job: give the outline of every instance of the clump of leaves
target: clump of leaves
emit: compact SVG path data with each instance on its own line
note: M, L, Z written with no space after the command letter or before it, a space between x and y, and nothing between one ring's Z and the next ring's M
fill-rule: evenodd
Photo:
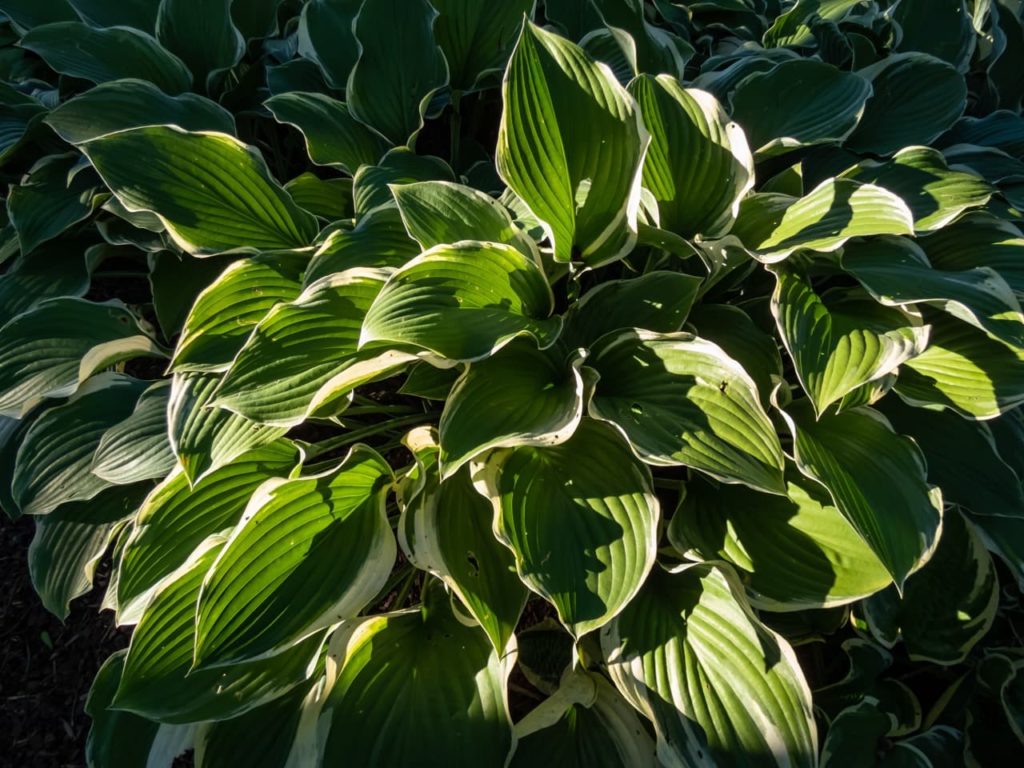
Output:
M133 633L130 647L102 667L89 698L91 766L166 765L190 747L199 766L418 765L1003 765L1021 750L1024 691L1020 591L1024 576L1024 231L1024 23L1016 0L707 0L504 0L2 0L0 163L9 184L0 258L0 506L37 522L28 564L43 603L62 617L108 552L114 563L105 603Z

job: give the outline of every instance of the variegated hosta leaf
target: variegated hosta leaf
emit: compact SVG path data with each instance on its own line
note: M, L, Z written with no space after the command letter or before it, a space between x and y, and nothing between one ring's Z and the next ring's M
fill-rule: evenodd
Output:
M233 527L241 517L253 492L267 480L286 476L296 468L300 456L295 446L287 441L279 441L250 451L208 475L191 487L184 472L174 473L151 492L140 508L121 554L117 582L118 621L122 624L136 623L154 587L163 579L181 566L204 539L217 532Z
M416 458L418 472L413 492L403 507L398 533L403 551L414 565L441 578L458 597L487 634L498 654L506 650L527 599L528 592L516 575L513 556L496 538L492 529L493 516L491 504L474 489L468 470L464 469L445 480L440 479L437 434L432 429L419 428L409 434L405 442Z
M172 361L172 368L177 372L226 370L255 327L277 303L293 301L301 291L301 274L305 259L295 254L266 254L233 262L199 294L186 319Z
M228 135L209 132L190 133L173 126L150 126L118 132L83 143L81 149L97 169L106 184L130 212L147 211L158 215L177 245L191 254L206 255L230 251L256 251L308 246L319 231L315 216L299 208L274 180L257 150ZM145 164L137 161L141 156L150 159Z
M506 0L497 4L486 0L430 0L439 13L434 26L434 34L448 63L451 89L458 91L471 91L484 76L504 69L513 42L523 22L523 18L532 16L536 0Z
M499 133L496 163L501 176L540 221L553 247L556 261L579 260L592 267L623 257L635 243L643 161L648 139L635 102L604 65L595 63L582 49L561 37L526 23L507 68L503 87L504 107Z
M691 466L732 484L738 482L774 493L783 493L783 453L773 425L760 404L756 386L740 365L714 344L686 333L662 334L628 330L614 336L606 336L585 363L600 375L590 407L590 415L613 423L626 435L637 455L650 464L666 466L680 465Z
M67 230L90 216L94 210L96 197L99 188L92 172L74 173L79 158L73 154L46 156L33 165L19 185L11 187L7 200L7 213L18 238L21 254L28 257L40 244L54 239Z
M837 22L847 16L854 7L860 4L861 0L797 0L793 7L777 17L764 36L765 47L798 46L814 45L815 39L812 27L814 22L820 19Z
M787 478L786 496L760 494L740 486L714 487L705 482L689 482L686 493L669 526L668 535L674 546L686 554L696 553L702 560L723 559L735 565L757 607L773 611L794 611L848 604L886 588L893 580L880 561L821 489L794 473Z
M245 51L245 42L241 34L234 25L231 16L231 7L233 0L161 0L156 21L156 36L162 46L185 62L191 71L198 90L206 90L213 75L238 63Z
M63 621L69 614L69 603L92 589L96 568L114 538L135 513L144 493L139 487L127 488L109 488L90 500L63 504L49 514L37 519L35 533L28 551L28 566L33 585L44 606Z
M281 653L314 633L358 614L381 589L393 567L397 549L384 507L393 478L390 467L373 450L357 445L337 468L315 476L268 481L257 490L203 583L197 611L195 667L215 667Z
M891 55L874 64L859 70L858 74L868 79L873 88L873 95L868 101L858 126L845 144L854 151L882 155L892 154L908 146L927 145L951 126L962 114L966 105L966 86L963 77L950 65L925 53L911 52Z
M276 656L214 669L192 670L193 652L196 634L196 607L203 581L224 543L223 537L213 537L201 545L187 562L163 581L147 606L133 634L113 707L165 723L187 723L236 717L280 696L306 680L316 663L323 640L323 633L317 633Z
M24 515L48 514L67 502L88 501L112 484L90 472L92 457L105 432L130 414L146 383L120 374L104 373L91 379L65 404L49 409L36 419L25 434L17 453L11 490L14 502Z
M61 239L43 245L27 258L20 256L11 262L0 279L0 329L16 316L34 308L46 300L61 297L81 298L87 294L91 281L91 266L76 242L69 243Z
M816 764L817 740L809 690L788 642L762 625L752 612L733 573L727 567L699 564L684 566L671 573L655 568L638 596L601 633L601 645L613 682L628 701L654 722L659 762L667 766L742 764L810 768Z
M942 535L934 554L927 564L907 580L902 595L891 589L871 597L863 605L863 612L873 637L891 649L901 638L911 659L949 665L960 663L988 631L994 621L999 599L999 586L994 564L983 543L960 513L953 509L944 514Z
M559 339L569 347L590 348L605 334L633 327L657 333L675 333L681 329L697 296L702 283L700 278L676 272L655 271L629 279L606 281L595 287L571 306L565 317L565 327Z
M927 485L925 460L920 450L912 440L896 433L879 413L869 408L860 408L815 419L810 403L802 402L787 408L787 419L794 434L795 457L800 471L827 488L835 505L873 550L892 576L899 590L908 576L922 566L931 555L939 536L942 504L940 491Z
M557 690L516 724L515 731L518 741L510 768L521 768L549 764L575 768L618 768L622 766L641 768L656 768L655 745L634 711L613 686L600 675L579 670L567 670Z
M358 385L393 373L416 358L402 351L357 350L363 318L384 284L388 274L378 270L354 269L326 277L309 286L294 302L277 304L257 325L216 389L213 404L258 423L286 427L297 425L312 415L330 416L332 410L340 410L348 400L341 400Z
M729 119L721 104L709 93L695 89L684 89L675 78L665 75L654 78L643 74L630 83L629 90L636 99L651 140L644 162L643 185L657 200L659 226L689 239L697 235L707 238L720 236L729 229L738 212L740 200L754 185L753 160L743 130Z
M350 218L354 215L352 196L352 180L347 178L321 179L308 170L286 183L284 187L297 204L320 218L332 222Z
M949 410L939 411L928 408L914 408L901 403L898 398L885 398L878 407L899 432L913 438L921 449L927 462L929 482L942 488L944 499L961 506L979 515L1018 518L1024 525L1024 487L1017 473L1000 453L989 425L993 423L968 420Z
M506 689L515 659L514 645L504 655L496 652L481 628L466 626L453 613L445 593L432 584L420 608L347 621L331 639L329 673L334 666L318 729L326 729L326 739L319 757L323 765L410 765L424 761L455 765L469 756L481 765L503 765L513 744Z
M163 355L154 341L144 332L135 316L119 302L95 303L69 297L49 300L16 317L3 327L0 337L0 414L20 418L43 398L60 398L73 394L86 379L98 370L134 357Z
M490 357L469 365L447 397L440 421L440 470L443 477L449 478L465 463L492 448L525 445L539 446L556 445L570 438L583 416L587 387L579 369L583 361L579 356L568 357L556 347L540 351L530 339L515 340Z
M996 271L1010 286L1020 299L1024 299L1024 237L1014 225L986 214L972 214L919 240L918 243L925 252L934 267L945 270L964 270L976 267L989 267Z
M109 656L96 675L85 704L85 711L93 720L84 750L88 766L108 766L112 768L136 768L141 765L150 768L170 768L177 757L192 747L192 729L188 726L162 725L135 715L110 708L120 681L126 652L122 650Z
M540 261L536 245L531 238L514 224L508 212L497 200L473 188L444 181L426 181L404 185L390 185L407 231L425 251L438 245L467 240L488 241L512 245L530 259Z
M914 232L913 215L902 199L882 187L859 183L849 179L827 179L804 197L795 200L777 195L756 195L747 199L741 206L737 224L729 236L737 238L763 262L774 263L801 249L823 252L835 251L851 238L875 235L908 235Z
M671 76L683 79L687 60L694 55L695 49L684 39L647 21L645 14L645 3L641 0L593 0L593 4L603 20L609 34L621 50L622 55L629 67L628 74L622 80L628 80L630 75L667 73ZM591 35L580 42L585 46L594 39Z
M134 29L119 27L98 29L77 21L61 21L36 27L23 36L19 44L42 57L51 68L62 74L98 83L132 77L149 81L168 94L176 94L189 90L192 78L185 64L178 58L160 46L151 35Z
M65 0L85 20L97 27L127 26L148 32L154 30L159 0L127 0L117 3L110 3L105 0Z
M800 59L781 63L769 71L751 75L738 86L733 97L733 116L746 132L752 149L759 159L775 156L800 147L841 143L856 127L872 90L871 85L856 73L844 72L829 64L811 59Z
M982 539L989 551L995 554L1006 564L1018 586L1024 588L1024 520L1018 518L998 517L986 515L979 515L966 512L966 516L973 526L976 534Z
M382 158L391 145L384 137L355 118L346 104L322 94L312 93L290 92L277 95L267 100L265 104L278 122L289 124L301 131L305 139L307 152L314 163L338 168L353 175L361 165L374 165Z
M940 229L956 219L967 210L984 205L995 191L983 178L960 170L951 170L939 151L925 147L908 147L897 152L891 160L884 162L865 160L843 173L842 177L883 187L897 195L908 205L913 215L915 228L918 234Z
M359 222L353 230L336 230L329 235L310 261L304 276L304 285L308 286L324 277L358 267L371 268L401 267L419 254L421 250L417 243L408 235L397 208L393 205L383 205L360 216Z
M380 206L394 202L391 186L431 180L455 181L455 173L442 159L433 156L416 154L406 147L400 146L391 150L375 165L361 167L355 174L353 182L353 197L356 216L361 216Z
M188 131L215 131L227 134L235 134L234 116L214 102L194 94L168 96L151 83L134 78L118 80L98 85L63 103L48 114L44 121L63 139L72 144L79 144L113 132L155 124L175 124Z
M867 765L873 762L877 765L881 742L896 728L893 716L879 707L879 702L872 697L866 697L840 712L829 725L829 730L822 749L821 764L824 768L838 768L845 764Z
M820 296L804 275L781 265L774 270L778 282L770 304L781 338L793 362L797 376L819 416L830 406L863 385L881 378L896 370L901 364L923 352L928 342L928 329L917 312L881 306L868 296L855 292L839 291Z
M929 344L925 352L901 368L896 390L904 400L915 405L950 408L969 418L980 419L993 418L1014 408L1024 402L1024 349L1012 347L953 317L943 314L925 316L932 327Z
M285 433L286 428L260 425L229 411L213 406L220 379L216 374L186 373L173 375L168 409L168 433L171 446L185 474L193 485L210 473L252 449L273 442Z
M344 90L358 54L352 23L362 4L362 0L311 0L303 6L297 33L297 47L300 56L317 64L329 85L337 90Z
M443 54L434 39L433 30L437 12L426 0L365 0L351 24L360 54L349 76L346 89L349 108L359 120L373 127L396 145L403 145L414 140L423 124L423 116L430 98L448 82L448 67Z
M987 267L977 267L960 271L933 270L926 255L916 242L903 238L879 238L851 244L844 249L841 262L844 269L851 274L880 302L888 306L904 306L927 303L1016 347L1024 347L1024 315L1013 291L996 271Z
M110 483L125 485L145 480L165 478L175 467L176 461L167 438L167 409L171 385L166 381L158 381L147 388L138 399L134 411L126 418L106 431L102 437L92 458L91 472Z
M548 448L521 447L494 451L473 471L477 488L494 504L494 532L515 554L517 572L529 588L552 602L565 626L577 637L606 624L634 597L655 562L659 505L648 469L634 457L615 427L585 418L567 442Z
M363 324L360 345L413 345L451 360L470 361L487 357L497 348L516 336L529 335L544 347L552 344L560 326L560 319L549 317L553 307L553 298L546 278L538 265L511 246L494 243L465 241L454 245L443 245L432 248L394 273L373 302Z
M919 51L927 53L950 63L959 71L965 72L976 47L977 37L968 7L979 5L959 0L906 0L892 9L893 18L900 28L900 38L896 49L902 51Z

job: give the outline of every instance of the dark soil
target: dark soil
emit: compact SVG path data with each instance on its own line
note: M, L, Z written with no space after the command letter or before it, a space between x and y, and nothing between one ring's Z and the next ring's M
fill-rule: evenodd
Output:
M103 592L100 588L72 603L72 610L65 624L45 610L36 596L29 577L26 555L33 533L33 522L25 518L13 524L5 518L0 519L0 569L5 587L0 598L0 765L4 768L64 768L85 766L84 751L90 722L83 709L93 677L109 654L128 645L128 631L115 629L111 612L98 612ZM110 567L104 564L99 567L96 581L102 588L106 583Z

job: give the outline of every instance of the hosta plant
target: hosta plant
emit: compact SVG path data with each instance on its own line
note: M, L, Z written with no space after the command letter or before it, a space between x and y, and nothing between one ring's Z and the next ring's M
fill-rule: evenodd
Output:
M36 522L27 564L43 604L62 618L108 558L105 604L132 639L100 669L85 707L93 722L86 755L90 766L168 766L184 751L205 768L233 766L1005 766L1024 753L1024 486L1024 118L1024 9L1018 0L545 0L0 0L0 162L8 188L0 254L0 507Z

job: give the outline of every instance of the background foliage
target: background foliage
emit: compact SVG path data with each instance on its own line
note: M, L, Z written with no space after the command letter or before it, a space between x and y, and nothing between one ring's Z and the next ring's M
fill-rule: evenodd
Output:
M199 766L414 765L1002 766L1024 749L1024 664L1020 588L1024 580L1024 233L1024 10L1018 0L711 0L687 3L632 0L0 0L0 169L8 185L0 252L0 508L36 520L28 567L43 604L63 618L108 552L115 566L104 604L133 632L130 648L109 658L88 697L90 766L164 766L190 748Z

